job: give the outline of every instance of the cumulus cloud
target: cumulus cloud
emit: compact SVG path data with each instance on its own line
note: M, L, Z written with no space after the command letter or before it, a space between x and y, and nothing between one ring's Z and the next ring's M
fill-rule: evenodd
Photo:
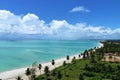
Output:
M9 12L11 11L4 10L0 10L0 37L1 39L1 35L8 34L6 35L16 34L33 35L30 37L37 35L37 37L41 38L45 37L45 39L50 39L48 38L55 39L75 39L92 38L97 38L95 39L99 38L103 39L104 38L120 38L120 28L115 29L113 30L110 28L109 28L102 26L97 26L89 25L85 23L81 23L71 24L69 23L65 20L53 20L49 23L47 23L43 20L40 19L37 15L29 13L23 16L15 15L16 14Z
M69 11L72 12L89 12L91 11L86 8L82 6L78 6L76 7L75 7L71 10Z

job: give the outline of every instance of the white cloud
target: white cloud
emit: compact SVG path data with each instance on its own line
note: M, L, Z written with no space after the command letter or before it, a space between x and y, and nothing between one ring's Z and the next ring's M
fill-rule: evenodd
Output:
M4 10L0 10L0 35L8 33L11 34L24 34L29 35L27 34L42 35L47 35L43 37L49 38L64 39L72 39L95 38L120 38L120 28L119 28L112 30L111 28L107 28L103 26L98 26L88 25L85 23L78 23L74 24L74 25L69 23L65 20L60 20L62 21L57 20L53 20L49 23L47 23L43 20L40 19L37 15L29 13L23 16L19 16L14 14L9 11Z
M75 7L71 10L69 11L72 12L89 12L91 11L86 8L82 6L77 6L79 7Z

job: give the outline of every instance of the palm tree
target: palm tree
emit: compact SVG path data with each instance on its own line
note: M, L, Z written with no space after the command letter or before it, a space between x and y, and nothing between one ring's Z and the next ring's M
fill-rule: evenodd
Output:
M55 60L53 58L51 63L55 68Z
M63 66L66 66L66 61L64 61L63 64Z
M15 79L18 80L22 80L20 76L19 76Z
M27 68L26 73L26 74L28 77L31 73L30 68Z
M73 64L76 58L75 55L72 59L72 62Z
M74 55L73 59L75 60L76 58Z
M38 67L40 71L40 74L41 76L41 72L42 64L39 64Z
M31 72L31 76L37 75L35 73L36 71L37 65L38 67L37 62L34 62L32 65Z
M81 55L79 54L78 56L80 60Z
M28 67L25 74L29 77L28 78L31 80L31 75L32 75L30 67L29 69Z
M64 70L64 74L66 75L65 67L66 65L66 61L63 62Z
M83 59L87 58L86 57L86 53L83 53Z
M49 68L47 65L44 70L45 73L47 78L48 78Z
M54 67L55 69L55 60L53 58L51 63ZM55 80L54 75L56 74L54 69L52 75L53 73L53 79Z
M89 57L89 52L87 50L86 55L88 59Z
M86 49L83 54L83 58L85 59L88 51Z
M66 58L69 64L69 59L70 59L69 55L67 55Z
M36 75L35 74L31 76L32 78L32 80L35 80L36 79Z

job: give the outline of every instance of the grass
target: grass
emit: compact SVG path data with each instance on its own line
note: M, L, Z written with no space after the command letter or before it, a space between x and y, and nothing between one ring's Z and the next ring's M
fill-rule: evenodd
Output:
M104 56L103 51L104 53L107 52L116 52L116 48L118 48L119 50L120 47L117 47L120 46L120 45L117 44L117 45L115 43L110 44L106 42L105 44L104 42L104 47L99 49L96 49L96 52L90 52L90 55L84 59L75 60L74 62L64 65L66 66L61 66L57 68L52 71L50 71L48 76L47 76L44 74L39 76L37 80L120 80L120 63L118 62L103 62L102 59ZM58 79L58 74L59 76L58 72L60 71L61 73L61 77L62 75L61 79ZM86 53L88 52L84 52L83 56L84 55L88 55ZM112 48L110 47L107 46L112 46ZM112 49L113 48L115 49Z
M81 59L82 60L77 60L73 62L75 63L71 63L64 65L66 66L61 66L57 68L50 72L50 74L49 78L53 79L51 80L57 79L57 75L58 71L60 71L62 75L62 79L60 80L68 80L66 79L73 80L78 80L79 77L77 76L81 75L79 74L85 71L83 69L86 63L89 63L89 60L85 60ZM40 75L39 78L43 78L44 77L45 79L46 75L44 74L42 75ZM55 73L57 74L54 76L52 76L54 72Z
M50 71L48 78L50 78L50 80L58 80L58 76L57 78L58 74L58 73L60 70L62 77L60 80L79 80L79 75L82 74L84 79L85 80L111 80L113 79L108 79L108 77L113 73L106 73L106 71L98 72L90 71L86 71L84 68L87 63L89 66L93 66L93 64L91 64L89 59L81 59L79 60L75 60L74 63L65 64L67 65L65 66L61 66L57 68L52 71ZM116 68L117 65L120 65L120 63L116 63L102 62L101 61L99 62L106 65L106 66L110 65L114 68L112 69ZM40 80L46 80L46 75L44 74L42 75L41 75L37 78Z

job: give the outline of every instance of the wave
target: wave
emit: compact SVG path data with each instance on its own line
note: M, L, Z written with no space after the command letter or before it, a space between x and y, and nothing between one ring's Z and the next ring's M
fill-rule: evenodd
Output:
M35 50L30 49L26 49L26 51L38 53L44 53L48 51Z

